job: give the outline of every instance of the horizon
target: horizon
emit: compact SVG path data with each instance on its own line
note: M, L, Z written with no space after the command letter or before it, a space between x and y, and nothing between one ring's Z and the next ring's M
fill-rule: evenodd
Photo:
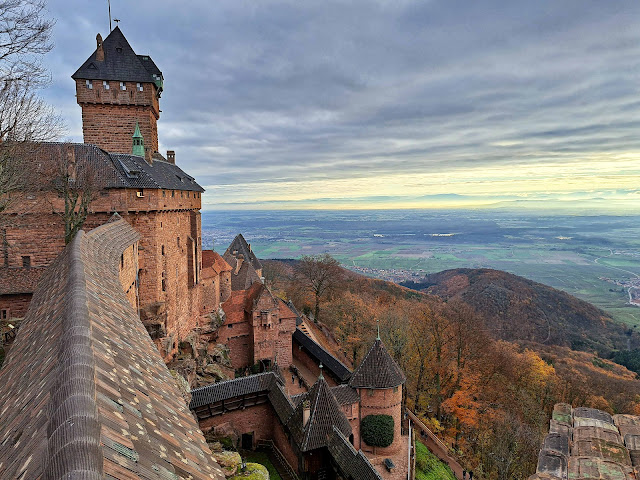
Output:
M198 1L179 13L166 2L112 0L110 9L137 54L149 54L166 77L158 126L161 151L176 150L177 163L208 191L203 195L203 210L301 209L385 209L500 208L632 212L640 199L640 146L636 73L640 67L640 48L634 38L640 24L640 3L628 0L614 5L593 0L585 7L584 2L486 2L481 5L458 2L331 1L321 5L272 2L253 4L223 0L214 4ZM52 36L56 47L43 60L52 73L51 87L43 91L44 99L56 107L68 125L68 140L82 141L80 108L76 105L71 75L95 49L95 34L108 35L107 8L91 8L78 0L49 2L48 9L57 22Z

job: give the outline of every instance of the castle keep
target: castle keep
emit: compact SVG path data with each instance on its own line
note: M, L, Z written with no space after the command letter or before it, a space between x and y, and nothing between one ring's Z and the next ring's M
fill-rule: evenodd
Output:
M402 427L402 390L406 378L378 337L360 365L353 372L319 344L307 319L263 284L262 265L243 235L237 235L223 255L202 248L200 207L203 188L177 165L175 152L158 153L157 123L164 76L149 56L136 54L117 26L104 41L98 34L96 50L72 76L82 112L84 143L45 143L30 146L28 159L33 179L3 213L0 234L0 321L8 360L0 373L0 404L3 421L0 427L0 478L73 478L81 471L84 478L222 479L224 475L201 434L225 434L246 450L268 445L294 478L339 480L399 478L380 475L382 458L389 455L406 462L408 438ZM361 432L364 418L382 415L393 421L392 439L384 447L368 445ZM88 214L76 236L69 236L68 214L81 210L64 196L71 190L77 199L87 198Z

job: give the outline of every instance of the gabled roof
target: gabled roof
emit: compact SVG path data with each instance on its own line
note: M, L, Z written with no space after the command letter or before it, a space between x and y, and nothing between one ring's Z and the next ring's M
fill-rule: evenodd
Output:
M310 390L301 397L292 415L287 424L293 438L301 451L305 452L327 446L329 436L335 428L347 437L352 433L351 427L323 376L320 376ZM310 416L305 426L303 423L303 412L307 401L310 409Z
M402 370L388 353L380 339L376 339L373 345L368 352L361 363L354 371L349 381L349 385L355 388L361 388L384 389L396 387L405 383L406 378Z
M262 269L262 265L251 249L249 244L247 243L242 234L238 234L231 243L223 255L224 259L235 269L235 259L241 254L244 258L244 262L249 262L256 271Z
M246 262L242 263L238 272L236 274L235 267L238 264L233 256L229 261L226 255L223 259L229 263L233 268L231 272L231 287L232 291L246 290L255 284L261 284L261 280L256 271L250 263Z
M119 278L120 254L140 237L129 224L120 219L108 223L85 234L82 230L50 266L34 293L29 309L0 373L0 477L4 479L65 478L99 479L103 478L152 479L168 478L225 479L213 457L174 380L137 315L124 294Z
M59 143L37 143L31 151L34 165L38 165L43 169L56 168L55 162L63 156L73 156L78 166L90 170L96 181L101 188L129 188L136 189L145 188L190 191L204 192L203 188L191 177L174 164L156 159L151 165L142 158L131 154L109 153L94 145L89 144Z
M351 372L348 368L326 350L298 328L297 327L293 334L293 341L304 348L306 352L314 358L317 363L322 363L325 368L339 381L344 382L349 379Z
M72 76L73 79L105 80L155 83L157 79L153 75L161 77L163 75L148 55L136 55L129 43L117 25L104 40L102 46L104 53L104 61L97 61L96 56L97 49Z
M362 451L356 451L353 446L338 429L333 429L328 441L328 448L332 457L342 472L343 476L349 480L382 480L382 477L369 461Z
M189 407L191 409L224 400L227 400L238 396L245 395L262 391L268 391L278 382L278 378L276 374L271 371L234 379L200 387L191 391L192 398Z
M211 267L216 273L220 273L226 271L231 271L231 266L223 259L221 255L216 252L212 250L202 250L202 265L203 269Z

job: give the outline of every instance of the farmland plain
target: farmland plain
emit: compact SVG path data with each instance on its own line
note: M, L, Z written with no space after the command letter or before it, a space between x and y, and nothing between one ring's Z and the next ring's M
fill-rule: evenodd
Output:
M620 216L604 215L582 216L496 210L448 211L436 210L312 211L253 211L203 212L203 247L223 252L237 233L242 233L260 258L297 258L307 254L330 253L349 269L371 276L397 282L420 279L426 274L453 268L492 268L506 271L558 288L603 308L619 321L640 328L640 308L629 303L629 289L640 289L640 216Z

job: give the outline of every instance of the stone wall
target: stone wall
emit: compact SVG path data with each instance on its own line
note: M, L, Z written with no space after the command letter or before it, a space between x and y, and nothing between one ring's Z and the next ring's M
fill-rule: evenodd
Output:
M358 389L360 400L360 420L369 415L389 415L393 417L394 423L394 439L392 444L388 447L383 448L379 447L375 447L375 454L380 455L385 455L395 453L401 448L402 396L402 386L395 389ZM366 452L374 452L374 448L369 446L363 441L356 445Z
M94 144L107 151L118 153L131 153L132 137L137 121L144 139L145 151L152 152L158 151L158 143L157 122L160 112L156 86L150 82L141 84L144 91L139 91L135 82L124 82L127 90L121 90L120 82L110 80L108 91L104 87L102 81L93 80L91 89L87 88L86 80L76 80L76 94L78 104L82 107L83 133L84 142Z

